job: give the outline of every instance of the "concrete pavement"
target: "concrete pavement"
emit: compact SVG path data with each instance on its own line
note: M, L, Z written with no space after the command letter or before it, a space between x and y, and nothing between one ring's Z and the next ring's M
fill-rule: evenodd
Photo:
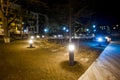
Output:
M98 58L93 63L87 70L78 80L120 80L120 42L118 41L114 41L116 42L111 42L104 50Z

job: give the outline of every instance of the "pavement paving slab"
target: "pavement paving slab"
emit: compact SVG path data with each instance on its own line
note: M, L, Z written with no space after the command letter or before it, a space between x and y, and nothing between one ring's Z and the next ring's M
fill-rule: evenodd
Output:
M120 80L120 64L119 66L120 62L120 42L118 41L112 41L104 50L101 54L91 65L86 71L78 80Z

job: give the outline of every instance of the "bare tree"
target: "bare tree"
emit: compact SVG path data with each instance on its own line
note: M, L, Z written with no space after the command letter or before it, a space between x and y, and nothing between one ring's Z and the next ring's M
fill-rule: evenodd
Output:
M0 0L0 10L2 14L2 18L4 33L4 41L5 43L9 43L10 41L10 32L11 26L10 26L13 21L14 21L17 16L16 13L18 12L16 8L18 8L18 5L15 4L16 0Z
M79 17L85 17L83 18L89 17L94 13L92 11L88 9L88 7L87 2L86 4L84 0L83 1L81 0L78 2L78 0L75 0L71 2L71 0L67 0L69 1L67 3L63 5L64 4L58 4L60 5L56 4L54 5L52 11L50 12L54 15L51 17L52 22L50 23L59 24L57 25L55 26L55 29L56 27L57 26L59 27L63 24L63 25L68 24L69 26L69 36L70 36L69 40L71 43L71 40L72 32L76 32L74 31L76 23L77 21L77 24L81 24L83 28L84 26L85 28L90 25L90 20L87 20L89 21L85 24L78 21L77 20L81 18ZM53 28L54 28L54 26L52 27Z

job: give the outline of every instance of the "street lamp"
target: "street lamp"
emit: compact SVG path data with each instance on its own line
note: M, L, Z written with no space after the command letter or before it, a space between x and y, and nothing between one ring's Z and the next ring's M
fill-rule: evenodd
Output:
M44 30L45 33L48 33L49 31L48 27L47 29L46 27Z
M89 29L86 29L87 32L89 32Z
M63 30L66 30L66 27L63 27Z
M96 32L96 29L92 30L95 32Z
M69 33L69 28L68 30L66 26L65 25L62 29L64 33L62 34L65 36L67 36L68 31Z
M47 28L45 28L44 31L45 36L47 37L47 33L48 35L49 29Z
M94 28L97 26L93 25L93 29Z
M74 64L74 52L75 48L74 44L70 43L68 49L69 47L69 58L70 66L73 66Z
M66 31L67 32L69 32L68 28Z

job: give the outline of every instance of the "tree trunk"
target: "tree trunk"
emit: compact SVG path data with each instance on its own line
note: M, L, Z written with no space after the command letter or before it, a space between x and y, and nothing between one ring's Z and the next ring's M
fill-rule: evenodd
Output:
M6 17L3 17L3 22L4 34L4 42L6 43L10 43L10 34L8 26L8 22Z
M10 37L4 37L4 42L6 43L10 43Z
M20 24L21 22L20 30L21 40L23 40L23 39L24 33L23 35L24 31L23 28L22 17L20 17Z

